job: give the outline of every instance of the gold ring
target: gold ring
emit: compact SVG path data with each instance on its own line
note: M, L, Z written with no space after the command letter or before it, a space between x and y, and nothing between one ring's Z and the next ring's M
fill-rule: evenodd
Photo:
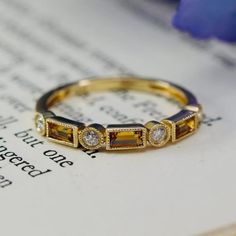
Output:
M148 146L153 146L159 148L164 146L168 143L173 143L183 139L196 132L202 119L202 108L193 94L187 90L177 85L167 81L156 79L151 79L129 76L119 76L121 77L101 78L94 78L82 80L77 82L65 85L48 92L39 99L36 106L35 124L38 132L52 141L76 148L81 146L86 149L94 150L105 147L106 150L115 150L142 149ZM165 118L161 121L150 121L145 124L111 124L106 127L100 124L91 124L87 125L81 122L72 120L55 115L49 108L65 99L66 97L85 94L90 92L108 90L116 90L118 89L133 90L146 92L163 96L174 99L181 104L182 110L170 117Z

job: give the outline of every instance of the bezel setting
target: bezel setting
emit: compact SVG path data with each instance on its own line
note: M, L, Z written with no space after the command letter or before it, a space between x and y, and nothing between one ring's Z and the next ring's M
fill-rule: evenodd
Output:
M199 128L203 118L203 114L202 107L196 98L191 92L180 86L164 80L127 75L103 78L93 78L77 81L60 86L49 91L41 96L37 102L36 107L36 113L34 120L37 131L44 136L46 135L49 140L72 147L82 147L94 150L106 145L106 150L117 150L140 149L150 146L162 147L169 141L173 143L181 140L195 133ZM108 125L104 126L98 123L90 124L86 124L78 120L71 120L65 117L58 116L51 111L51 108L62 101L69 96L82 95L90 92L107 90L111 91L119 89L134 90L156 94L175 100L181 106L181 110L173 116L168 117L160 122L153 120L146 123L145 125L136 123L132 124Z
M188 110L183 110L176 114L176 115L165 120L162 122L170 126L171 130L171 141L174 143L186 138L187 137L193 134L197 131L199 124L198 112L196 112ZM190 128L181 135L178 134L181 125L188 125L187 122L193 122L193 123Z
M98 149L103 146L104 140L104 136L102 132L94 127L89 127L89 126L83 129L83 130L79 132L79 141L81 145L85 148L90 150L94 150ZM89 135L87 134L91 135L95 135L97 139L97 143L93 145L90 143L89 142L91 141L86 141L86 137L84 136ZM90 133L94 133L92 134L88 134ZM91 140L91 137L90 138Z
M162 147L170 140L170 136L171 134L170 129L166 124L157 122L157 123L153 125L151 129L149 131L148 136L148 140L151 145L155 147ZM154 132L157 132L158 130L159 129L164 129L165 132L163 137L159 138L159 140L155 139L154 136Z
M106 150L124 150L137 149L141 149L145 148L147 144L146 145L147 140L146 135L147 137L147 131L145 127L141 125L132 125L128 126L124 125L109 125L106 130ZM125 145L116 146L111 142L113 141L111 137L113 135L118 135L124 133L130 133L132 137L133 134L133 140L130 141L135 141L135 134L138 134L139 131L141 135L141 137L138 137L141 142L140 144L137 143ZM125 141L129 141L128 139L124 140Z
M37 132L44 136L46 132L46 121L43 115L43 114L36 112L34 119L35 124ZM41 125L42 127L39 126Z
M46 135L48 139L54 142L62 144L73 147L78 147L78 136L77 134L79 129L78 128L78 127L69 123L64 122L56 120L56 118L48 118L46 121ZM71 130L72 137L72 141L68 140L63 139L65 140L60 139L60 136L56 137L57 135L58 134L52 135L52 130L50 127L50 125L55 125L59 127L63 127L65 130L66 133L66 130Z

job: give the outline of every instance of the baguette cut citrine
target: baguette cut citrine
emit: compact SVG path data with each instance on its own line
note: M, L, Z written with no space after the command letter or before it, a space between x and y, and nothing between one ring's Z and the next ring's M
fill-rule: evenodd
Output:
M107 149L110 150L114 150L112 149L119 150L129 149L144 148L146 145L146 130L144 127L140 126L132 126L122 127L116 126L112 126L107 129L107 135L106 133L107 139Z
M197 130L199 122L198 117L198 113L194 111L190 110L184 109L175 115L165 120L162 121L167 124L171 129L172 135L171 133L172 142L176 142L182 139L187 137L192 134Z
M181 121L176 124L176 139L179 139L186 136L187 135L191 133L195 130L196 125L196 121L195 116L193 116L185 120Z
M67 127L54 123L48 123L48 137L58 140L59 140L70 143L74 144L73 128Z
M143 144L142 137L142 132L141 130L139 131L128 131L114 132L110 133L110 143L112 148L121 147L137 147L142 145Z

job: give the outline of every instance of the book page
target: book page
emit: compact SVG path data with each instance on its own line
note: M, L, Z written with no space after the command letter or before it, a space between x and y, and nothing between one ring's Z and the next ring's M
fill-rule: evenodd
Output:
M162 1L100 0L0 0L0 184L1 234L5 236L19 235L96 236L148 236L155 235L169 236L198 235L236 222L236 189L234 181L236 177L235 139L236 135L234 102L236 98L235 90L236 82L236 46L216 41L200 42L176 31L171 27L170 22L175 6ZM186 87L196 95L204 110L204 119L199 131L190 138L164 148L124 152L87 151L82 149L75 149L51 142L37 133L34 126L35 104L39 97L49 90L63 84L94 76L115 76L123 74L133 74L146 77L165 79ZM150 120L160 120L179 111L179 106L172 100L151 95L121 90L109 92L89 94L68 99L52 108L55 113L88 124L96 122L104 124L144 123Z

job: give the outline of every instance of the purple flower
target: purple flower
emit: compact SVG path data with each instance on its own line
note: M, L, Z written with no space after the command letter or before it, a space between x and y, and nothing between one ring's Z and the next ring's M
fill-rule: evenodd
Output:
M176 14L173 19L173 25L179 29L190 33L194 37L202 39L206 39L214 37L220 39L233 42L236 42L236 0L181 0L179 8Z

